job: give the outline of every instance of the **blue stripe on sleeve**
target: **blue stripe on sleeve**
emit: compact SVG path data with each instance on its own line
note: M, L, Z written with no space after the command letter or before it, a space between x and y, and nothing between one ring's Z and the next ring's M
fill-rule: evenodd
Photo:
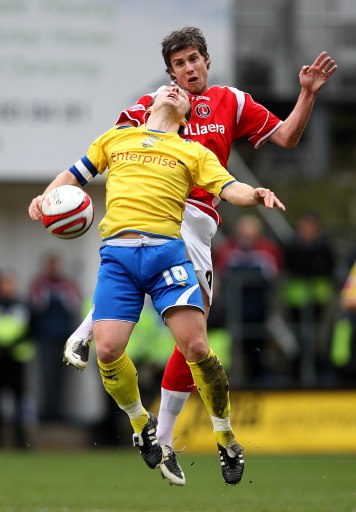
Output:
M234 180L232 180L227 183L222 187L221 191L222 191L229 185L237 181L235 178ZM226 201L225 199L221 198L222 201Z
M69 170L75 177L79 183L83 186L85 185L98 174L97 170L90 160L89 160L87 156L84 156L73 165L71 166Z
M88 182L78 170L75 166L76 165L72 165L69 169L69 170L75 177L80 184L80 185L85 186Z
M98 173L97 169L95 167L87 157L88 156L85 156L81 159L86 168L87 168L93 177L95 177Z
M223 191L225 187L237 181L238 180L234 179L230 181L224 185L223 185L222 189Z

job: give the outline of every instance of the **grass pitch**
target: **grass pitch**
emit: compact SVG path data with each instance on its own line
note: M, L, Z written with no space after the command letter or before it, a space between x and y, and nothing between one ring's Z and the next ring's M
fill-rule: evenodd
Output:
M191 512L356 512L356 456L249 456L246 452L246 466L243 481L237 487L229 487L224 484L220 471L218 456L183 454L179 458L187 476L187 485L181 488L168 485L167 481L161 479L159 471L147 468L134 448L125 450L115 449L107 451L90 450L81 452L26 452L0 451L0 512Z

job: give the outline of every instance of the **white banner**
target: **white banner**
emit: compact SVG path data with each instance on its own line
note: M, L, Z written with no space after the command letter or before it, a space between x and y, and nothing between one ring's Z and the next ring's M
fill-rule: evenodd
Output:
M217 3L213 0L198 1L168 0L17 0L0 0L0 180L46 181L83 155L94 138L114 124L121 109L131 104L145 92L151 92L168 79L161 53L161 40L165 35L188 24L197 26L202 29L207 39L212 60L212 78L219 77L214 83L221 83L229 78L230 63L229 12L229 0L224 0Z

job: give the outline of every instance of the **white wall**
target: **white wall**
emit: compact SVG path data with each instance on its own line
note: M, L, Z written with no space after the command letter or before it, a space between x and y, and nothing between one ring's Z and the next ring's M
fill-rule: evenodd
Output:
M184 0L79 0L1 0L0 8L0 180L16 180L34 181L45 180L80 157L94 138L114 124L120 111L134 102L144 93L151 92L169 80L161 54L161 40L173 30L194 24L202 29L207 39L212 60L211 79L220 83L228 82L231 75L230 40L230 0L195 0L188 2Z

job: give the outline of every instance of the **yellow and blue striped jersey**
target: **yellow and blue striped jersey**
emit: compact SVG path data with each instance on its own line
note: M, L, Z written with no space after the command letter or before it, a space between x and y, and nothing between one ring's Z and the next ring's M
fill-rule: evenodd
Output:
M194 185L205 189L218 197L224 187L235 180L219 162L216 156L197 142L182 139L176 132L164 132L148 130L146 126L137 127L113 127L94 141L91 145L86 156L76 162L70 169L81 185L85 185L98 174L103 174L106 170L106 213L99 225L99 232L104 240L114 237L125 231L136 231L174 238L178 239L185 206L185 201Z

